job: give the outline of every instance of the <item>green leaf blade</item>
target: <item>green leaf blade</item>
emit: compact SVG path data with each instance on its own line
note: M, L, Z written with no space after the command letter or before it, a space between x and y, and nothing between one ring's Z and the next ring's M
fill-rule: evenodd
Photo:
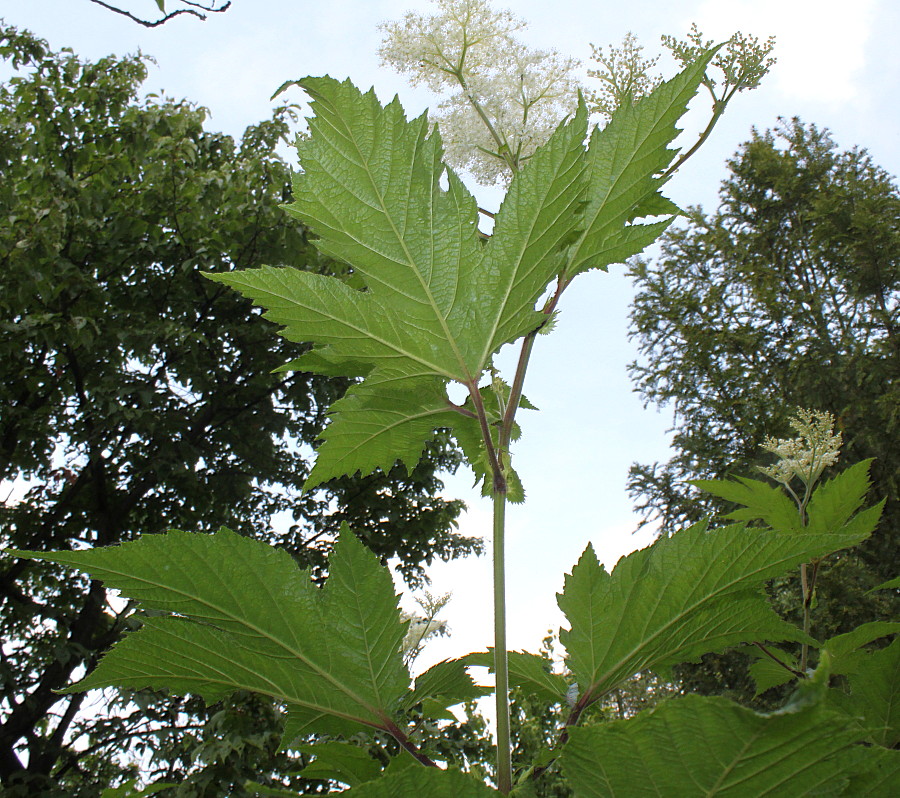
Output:
M263 268L230 273L208 275L209 279L231 286L266 309L265 318L284 327L282 335L292 341L317 344L335 367L349 360L351 374L355 377L363 363L368 368L389 367L403 370L408 374L432 374L449 379L460 379L466 374L453 366L457 363L452 346L438 329L414 324L409 317L390 308L371 293L354 290L335 278L290 268Z
M381 729L410 684L400 650L404 632L391 576L349 530L343 529L331 559L330 577L324 589L317 588L286 553L224 529L213 535L174 533L147 536L120 546L82 551L23 555L80 568L139 602L143 608L173 615L147 619L142 628L126 637L103 658L96 669L69 692L107 686L150 687L198 694L211 701L242 688L274 697L289 706L289 724L316 725L317 730L344 731L357 723Z
M494 229L480 271L480 284L472 299L476 306L481 305L488 315L481 362L485 363L501 346L531 331L547 319L535 309L535 304L553 278L563 270L565 259L564 247L573 239L582 223L581 214L585 186L583 141L586 133L587 113L582 104L573 119L560 125L545 145L541 147L515 176L496 216Z
M364 382L349 389L345 396L332 404L328 414L333 418L320 437L324 444L319 450L316 462L304 486L307 490L335 477L356 472L367 474L378 468L387 471L398 461L409 464L418 462L427 441L437 427L452 427L464 419L450 409L444 380L428 375L413 377L383 369Z
M768 604L762 590L765 581L817 556L858 543L865 535L789 535L735 525L710 531L701 523L621 559L611 574L604 570L590 546L567 578L563 592L557 600L571 627L561 632L561 640L567 651L567 662L583 692L581 701L588 702L614 688L619 682L642 670L661 668L697 658L703 654L740 643L787 640L813 642L796 627L782 620Z
M803 712L763 716L720 698L688 696L667 702L630 720L574 729L562 752L562 767L578 798L635 798L642 796L677 796L681 798L754 798L817 794L818 789L843 786L847 764L855 759L854 742L859 738L836 713L828 713L814 707Z
M350 798L399 798L408 796L418 798L498 798L499 792L487 786L473 776L454 769L447 769L411 767L356 787L344 793Z
M314 760L299 772L308 779L333 780L353 787L378 778L382 771L380 764L372 758L366 750L356 745L334 741L330 741L298 746L300 751L314 756Z
M755 684L755 696L759 696L773 687L785 684L797 678L795 675L761 651L751 651L751 655L755 657L749 668L749 673ZM767 650L782 663L795 670L799 670L799 665L795 658L789 653L772 646L766 646Z
M509 680L511 685L521 688L531 695L550 704L565 702L568 684L564 676L552 672L553 663L548 657L521 651L509 651L507 655ZM494 660L493 649L486 651L469 654L464 659L470 665L484 667L493 672Z
M850 695L833 692L831 696L835 705L852 717L859 718L861 727L866 730L869 742L887 749L895 748L900 742L900 638L886 648L866 653L849 677Z
M872 460L864 460L849 467L831 479L819 485L813 493L808 508L808 525L811 531L822 532L834 532L843 528L862 505L871 484L868 474Z
M799 509L780 488L759 480L740 477L735 480L690 480L691 484L709 493L742 506L737 510L729 513L727 517L739 521L750 521L761 520L773 529L782 532L800 531Z
M848 674L855 673L858 666L867 654L862 647L880 638L895 634L900 633L900 621L874 621L862 624L849 632L835 636L825 641L822 648L828 651L831 658L831 673L836 674Z
M645 229L628 226L637 217L678 213L678 208L660 194L659 189L664 181L660 175L675 156L669 145L679 132L676 125L699 86L713 52L709 52L681 73L632 106L625 105L615 113L606 128L593 134L588 149L588 181L587 206L584 212L585 225L582 235L569 252L566 272L569 277L594 268L602 268L638 253L658 235L659 228L652 224ZM663 228L669 221L659 223Z
M492 688L476 685L467 671L468 657L445 660L434 665L416 679L414 688L403 701L404 708L408 709L427 699L437 700L444 709L457 704L477 699L492 692Z

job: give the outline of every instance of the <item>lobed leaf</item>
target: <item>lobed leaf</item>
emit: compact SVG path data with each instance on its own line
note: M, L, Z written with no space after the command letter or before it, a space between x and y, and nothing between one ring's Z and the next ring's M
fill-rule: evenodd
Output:
M825 789L840 790L845 782L845 768L861 755L853 746L858 736L837 713L829 713L816 706L793 713L761 715L718 697L688 696L666 702L629 720L573 729L561 755L563 770L577 798L633 798L667 796L682 798L752 798L819 795Z
M854 672L849 676L850 695L832 691L831 695L832 703L852 717L859 718L861 727L866 730L869 742L885 748L895 748L900 742L900 639L896 639L890 646L880 650L866 653L864 657L857 661Z
M552 672L553 663L547 657L526 652L510 651L507 656L509 681L511 685L522 688L529 694L550 704L565 702L568 684L564 676ZM493 673L494 661L493 649L487 651L468 654L464 659L468 665L486 667Z
M592 133L588 149L587 166L588 191L582 233L568 253L566 274L569 279L579 273L625 260L641 251L659 236L680 210L658 192L665 180L662 175L676 153L669 146L679 132L676 125L699 86L714 51L710 51L674 78L664 83L634 105L624 105L615 112L607 126ZM669 219L644 225L631 224L637 217L670 215Z
M349 798L396 798L408 796L418 798L495 798L501 794L473 776L454 769L447 769L413 767L404 769L394 774L388 774L383 777L342 793Z
M514 176L486 245L478 235L476 202L442 159L441 138L423 116L408 122L397 99L383 107L374 95L328 78L307 78L298 82L313 98L309 139L298 145L302 172L295 179L294 201L285 208L310 228L322 253L351 264L354 284L293 269L267 269L211 276L251 297L290 340L312 344L313 349L289 365L331 375L365 377L333 410L307 489L342 474L389 468L398 460L412 467L435 427L451 427L464 442L474 435L472 420L447 400L446 383L455 380L474 390L497 350L538 328L548 319L534 307L555 277L564 283L578 272L629 256L654 239L668 222L628 226L636 217L669 213L677 209L659 194L663 170L674 154L667 146L678 132L675 125L701 80L709 55L630 109L623 109L603 132L594 135L585 153L587 113L583 103ZM510 472L513 499L525 497L514 473ZM478 447L468 446L477 473L481 469Z
M735 480L691 480L690 484L721 498L742 506L725 517L738 521L748 521L761 520L775 531L782 532L800 531L799 509L780 488L759 480L740 477Z
M802 563L859 542L864 534L784 534L736 525L708 531L705 524L698 524L622 558L611 574L600 565L590 545L570 574L557 601L572 627L559 635L567 651L567 663L583 693L578 703L584 706L641 670L662 668L740 643L770 640L813 641L777 615L768 604L762 589L766 581Z
M266 317L282 326L288 339L311 343L316 347L292 365L331 374L367 377L331 410L332 419L307 488L342 474L391 467L397 459L413 466L434 429L468 423L447 400L445 386L450 379L474 387L495 351L546 321L534 305L561 267L564 247L576 232L583 192L585 108L559 129L512 182L487 246L478 237L476 204L454 173L441 164L441 139L423 117L407 122L397 100L382 108L372 91L362 95L351 83L309 77L298 83L312 96L311 136L298 147L303 172L295 178L295 201L286 207L317 235L316 246L328 256L348 262L367 290L355 290L337 279L289 269L266 269L211 277L232 286L267 308Z
M212 535L177 532L147 536L118 546L73 552L20 554L78 568L139 602L142 608L170 615L147 618L143 626L118 643L71 692L109 686L162 689L201 695L208 703L241 688L271 696L289 707L284 743L309 730L340 734L364 726L382 728L410 683L400 650L404 632L390 575L349 530L343 529L330 561L330 576L324 589L319 589L285 552L224 529Z

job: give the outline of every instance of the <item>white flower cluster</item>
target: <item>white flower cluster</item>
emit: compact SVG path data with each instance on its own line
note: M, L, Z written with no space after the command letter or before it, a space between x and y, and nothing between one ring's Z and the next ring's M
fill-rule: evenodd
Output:
M401 620L410 622L400 648L405 656L415 656L427 640L435 635L447 633L447 622L422 617L401 611Z
M788 486L793 478L798 478L809 487L818 479L824 469L837 461L842 443L842 436L840 432L834 433L834 417L826 412L799 409L796 417L790 420L790 425L801 437L790 439L775 439L767 436L761 447L774 454L780 459L775 465L766 468L760 467L760 471L775 480Z
M444 608L451 598L450 593L436 596L425 590L422 595L415 599L424 612L424 616L401 610L401 620L408 623L407 631L401 645L401 651L408 666L421 651L425 643L431 638L437 635L449 635L449 630L445 621L436 620L437 614Z
M513 35L526 25L509 11L492 9L486 0L433 0L439 13L428 16L410 12L401 21L381 24L385 37L379 52L383 64L409 76L413 85L425 83L434 92L448 94L439 104L432 119L439 124L449 164L469 172L481 183L489 186L500 180L508 181L513 171L547 140L560 121L575 109L579 85L572 73L578 62L555 51L530 50Z

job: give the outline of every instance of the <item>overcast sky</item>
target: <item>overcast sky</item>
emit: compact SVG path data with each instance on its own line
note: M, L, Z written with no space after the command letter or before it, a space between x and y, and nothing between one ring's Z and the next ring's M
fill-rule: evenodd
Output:
M629 463L666 459L670 415L643 408L629 381L625 366L636 356L627 336L630 287L616 266L607 274L587 274L566 293L557 332L538 341L525 390L541 413L522 413L523 439L513 455L529 496L527 504L508 513L510 647L535 650L546 629L560 625L553 595L589 540L607 565L649 539L630 534L636 525L624 487ZM724 40L737 30L777 39L777 64L760 89L737 97L706 147L669 185L668 194L677 204L714 207L726 160L749 135L751 127L774 127L779 116L796 116L831 130L840 147L863 146L893 175L900 171L900 79L900 3L890 0L637 0L628 4L598 0L517 0L500 4L532 23L522 37L533 46L556 49L587 62L592 44L618 43L629 30L655 55L661 34L684 35L695 20L707 37ZM194 101L210 110L209 127L239 136L245 126L270 115L270 94L285 80L319 74L348 77L364 89L373 85L383 101L398 93L409 113L419 114L430 98L378 64L379 22L399 18L405 10L428 10L429 3L387 0L234 0L231 10L202 22L183 16L151 31L85 0L0 0L0 13L7 23L34 31L56 48L70 47L83 59L142 51L157 58L144 89ZM454 597L446 615L455 634L433 644L422 663L488 646L491 639L489 560L485 558L432 567L433 592L453 591ZM464 498L471 509L460 521L463 533L490 535L490 505L470 491L471 475L463 473L448 481L447 494ZM149 18L156 11L154 0L123 0L119 5ZM684 139L709 110L704 98L693 112ZM481 193L482 203L496 205L496 195ZM670 76L675 69L664 58L659 64Z

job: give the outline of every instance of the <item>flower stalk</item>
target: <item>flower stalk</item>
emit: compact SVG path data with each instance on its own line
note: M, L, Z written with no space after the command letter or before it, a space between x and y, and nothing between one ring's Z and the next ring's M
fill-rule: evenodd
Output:
M834 418L831 413L799 409L796 416L788 422L800 436L790 439L775 439L767 436L761 447L778 456L778 462L768 467L759 467L760 471L781 484L797 505L801 528L808 525L807 508L812 496L813 489L824 469L837 461L842 443L842 433L834 433ZM800 573L803 631L808 636L811 630L811 616L820 561L800 564ZM801 646L800 671L805 674L808 666L809 646L805 641ZM804 488L800 491L795 491L792 485L793 480L799 480Z

